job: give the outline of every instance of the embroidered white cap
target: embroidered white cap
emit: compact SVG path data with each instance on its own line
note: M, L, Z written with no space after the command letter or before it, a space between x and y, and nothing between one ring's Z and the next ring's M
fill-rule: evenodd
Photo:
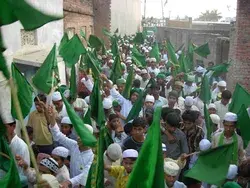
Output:
M58 147L57 147L53 149L51 154L59 156L65 158L67 158L69 154L69 150L67 148L60 146Z
M128 149L124 151L122 155L123 158L137 158L138 156L138 152L136 150L132 149Z
M175 162L171 161L166 161L168 162L164 162L164 172L168 175L173 176L177 176L179 172L180 168L179 167Z
M53 93L52 96L52 101L56 101L54 102L62 100L62 96L61 96L60 92L57 91Z
M154 96L150 95L147 95L145 99L145 102L150 102L155 103L155 99Z

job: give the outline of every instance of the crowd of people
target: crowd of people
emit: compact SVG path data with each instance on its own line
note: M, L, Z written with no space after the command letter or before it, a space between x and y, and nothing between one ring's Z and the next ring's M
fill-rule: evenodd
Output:
M105 187L125 188L144 142L147 138L147 132L153 121L154 110L158 107L162 108L160 125L162 142L162 154L164 158L165 188L204 187L217 187L195 179L184 177L185 172L194 166L199 156L199 152L208 150L225 144L237 143L232 162L229 167L227 176L222 186L227 187L247 187L250 176L250 164L248 158L248 153L243 146L243 141L237 126L237 115L229 111L229 105L231 101L233 91L228 91L226 81L220 76L213 76L209 77L211 97L210 103L205 106L199 95L203 76L207 68L202 64L197 64L188 76L182 72L174 76L170 73L174 70L168 58L168 53L164 48L160 52L160 60L150 56L153 43L149 40L145 40L144 44L137 45L138 51L146 57L146 67L139 67L134 64L131 51L134 45L129 38L121 38L118 43L121 61L122 75L113 83L110 79L114 62L114 57L110 50L104 55L98 55L101 65L102 96L106 122L105 127L113 143L109 145L103 155L105 174ZM48 96L39 93L34 99L35 110L29 114L26 128L28 133L32 148L37 160L39 171L47 182L47 187L85 187L88 178L88 174L96 152L96 148L87 147L81 141L68 114L60 92L56 91L52 94L52 103L48 103ZM38 183L36 173L31 163L27 145L22 139L22 135L17 135L15 131L17 126L15 120L4 123L7 129L6 135L11 150L14 156L23 187L32 187ZM67 86L60 86L65 89L63 93L79 117L84 119L91 104L90 96L95 82L89 70L79 70L79 75L82 75L81 83L85 88L84 92L79 93L77 98L73 99ZM143 98L142 107L138 116L127 122L128 115L141 94L146 90L148 94ZM129 98L124 98L123 93L127 81L128 74L133 68L134 74ZM213 126L212 134L208 136L208 132L204 117L204 106L208 110ZM100 130L97 123L91 118L91 124L85 124L88 130L97 138ZM179 50L176 54L177 60L184 51ZM207 66L213 66L214 62L210 62Z

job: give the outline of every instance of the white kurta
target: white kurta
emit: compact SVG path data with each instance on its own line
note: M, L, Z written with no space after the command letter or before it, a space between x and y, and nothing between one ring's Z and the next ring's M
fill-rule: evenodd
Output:
M225 114L228 112L229 102L226 106L221 103L221 99L220 101L216 101L214 104L216 105L217 114L220 118L221 122L219 123L221 123L221 127L223 127L223 122L222 124Z
M145 80L145 82L142 78L141 81L140 79L141 83L140 87L144 89L145 89L149 81L149 79Z
M199 110L202 116L204 116L204 104L202 100L198 97L197 96L194 100L194 104Z
M88 172L91 166L92 162L94 158L94 155L91 149L81 152L76 141L68 138L63 134L60 131L58 125L56 125L53 127L49 126L54 140L57 141L69 150L69 153L71 157L70 164L70 175L71 179L69 180L72 184L73 187L81 184L81 182L85 183L84 186L85 186L87 180Z
M9 145L11 150L14 157L17 155L19 155L28 165L29 167L30 165L30 156L27 144L20 138L16 135L15 135L11 141L10 145ZM21 167L18 167L18 170L19 174L24 175L23 170Z
M59 183L61 183L70 179L70 177L68 169L64 164L61 168L60 167L57 173L56 177Z
M190 86L188 86L185 82L183 90L184 94L184 96L185 96L189 95L197 90L197 86L196 83L194 83Z

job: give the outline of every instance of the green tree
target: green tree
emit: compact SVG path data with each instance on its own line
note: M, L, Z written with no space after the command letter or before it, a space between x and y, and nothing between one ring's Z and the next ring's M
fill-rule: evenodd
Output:
M215 9L211 11L207 10L205 11L207 12L201 13L201 15L195 20L200 21L215 21L215 22L221 19L222 18L221 13L217 12L219 11Z

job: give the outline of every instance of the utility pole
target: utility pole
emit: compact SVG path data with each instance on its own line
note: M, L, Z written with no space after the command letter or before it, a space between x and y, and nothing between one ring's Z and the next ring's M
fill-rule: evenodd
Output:
M164 19L164 7L163 0L161 0L161 4L162 12L162 19Z
M144 0L144 17L146 20L146 0Z

